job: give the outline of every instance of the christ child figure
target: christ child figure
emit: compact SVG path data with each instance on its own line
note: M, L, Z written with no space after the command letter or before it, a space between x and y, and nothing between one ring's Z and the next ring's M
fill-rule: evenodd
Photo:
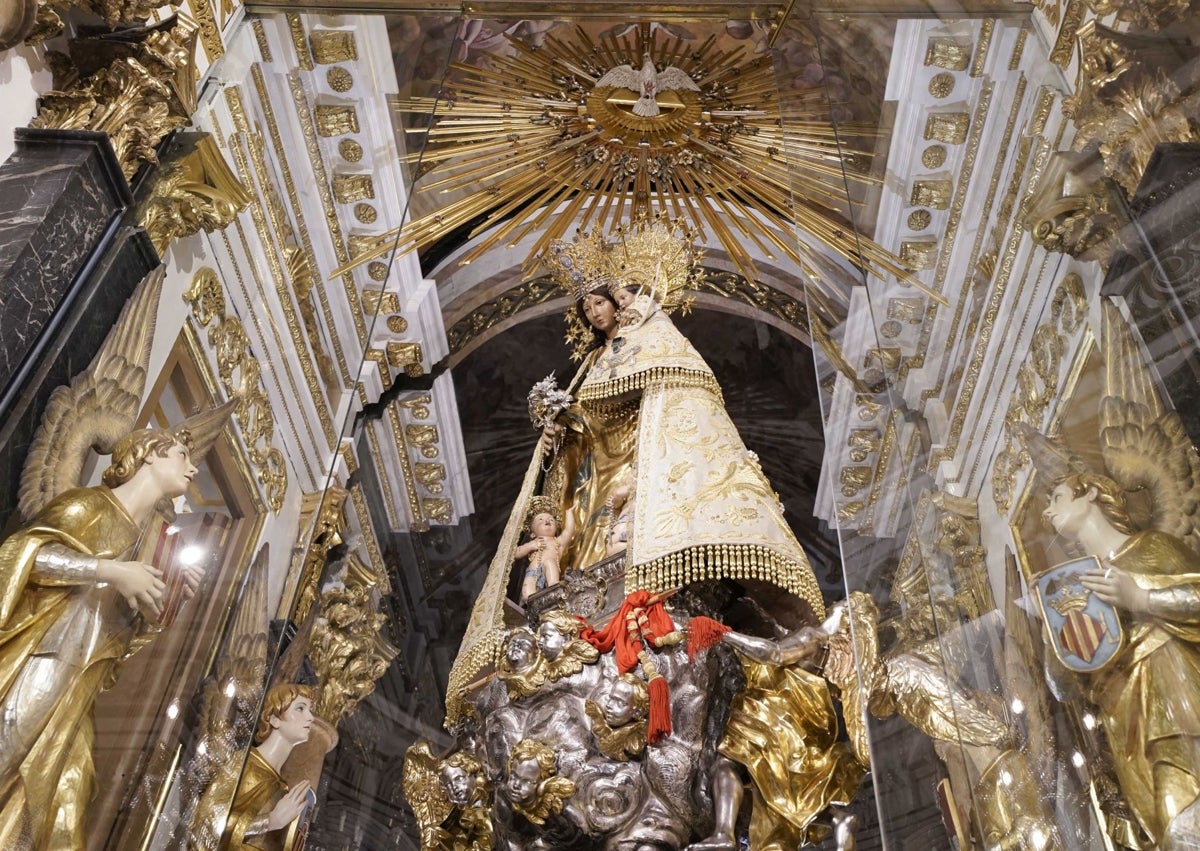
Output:
M534 496L531 501L528 524L532 539L519 546L515 552L515 559L527 558L528 560L521 587L520 602L524 603L535 593L558 583L561 577L561 559L575 534L574 514L568 510L565 526L560 519L560 512L551 499L544 496Z

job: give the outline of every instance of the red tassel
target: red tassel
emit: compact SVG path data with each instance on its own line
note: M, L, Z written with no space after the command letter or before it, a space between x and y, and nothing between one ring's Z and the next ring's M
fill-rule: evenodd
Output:
M652 744L669 735L672 731L670 707L670 697L668 684L663 676L654 676L648 683L650 702L647 737L647 741Z
M689 661L694 661L697 655L702 653L719 642L726 633L731 632L731 628L713 619L703 616L696 616L688 623L688 649Z

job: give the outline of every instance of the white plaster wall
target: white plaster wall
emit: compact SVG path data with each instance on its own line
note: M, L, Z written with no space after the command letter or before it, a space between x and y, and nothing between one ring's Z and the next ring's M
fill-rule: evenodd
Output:
M16 128L26 126L37 112L37 97L51 88L52 76L44 58L46 47L42 45L37 47L22 46L0 53L0 147L0 162L8 158L14 150L13 132Z

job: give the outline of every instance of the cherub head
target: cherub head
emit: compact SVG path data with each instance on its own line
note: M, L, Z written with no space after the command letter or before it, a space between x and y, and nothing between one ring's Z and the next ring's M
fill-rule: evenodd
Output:
M273 735L279 735L291 746L307 741L314 719L312 707L315 696L313 689L305 685L286 683L272 687L264 700L255 734L255 742L260 744Z
M543 613L537 632L537 644L542 653L547 659L552 661L558 658L567 644L578 638L582 625L579 620L564 610L559 609Z
M557 537L562 526L561 513L550 497L540 496L535 496L531 499L527 519L527 527L533 537Z
M508 761L508 779L506 785L508 797L516 811L535 824L543 824L548 815L561 812L566 799L575 793L577 786L573 781L557 775L557 765L554 751L545 743L531 739L524 739L514 746Z
M1055 531L1070 539L1075 539L1093 510L1098 511L1103 520L1119 532L1130 535L1137 531L1130 516L1123 489L1117 482L1106 476L1090 473L1076 473L1060 479L1051 491L1047 508L1043 513L1043 519L1051 525Z
M510 631L506 636L502 648L502 654L501 667L517 673L533 666L538 661L539 653L537 639L529 629L522 627Z
M645 716L649 708L649 698L647 686L641 679L627 672L614 680L606 696L601 704L601 708L605 722L612 728L620 727Z
M198 470L192 463L190 455L192 442L186 430L179 433L158 429L141 429L127 435L117 442L111 457L111 463L102 476L103 484L111 488L121 487L139 475L152 481L165 497L173 498L184 494Z
M478 759L464 751L459 751L442 761L439 770L439 778L451 803L457 806L468 806L472 801L482 775L482 766Z

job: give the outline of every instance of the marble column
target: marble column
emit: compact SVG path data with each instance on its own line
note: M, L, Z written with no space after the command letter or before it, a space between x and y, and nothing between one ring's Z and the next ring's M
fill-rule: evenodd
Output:
M87 267L95 262L103 245L112 238L122 214L134 201L105 133L89 131L23 129L16 130L16 152L0 166L0 328L0 418L11 404L12 386L22 372L27 372L40 344L53 333L59 311L78 295L76 282L85 279Z
M19 479L25 456L51 393L87 367L116 321L122 309L138 283L161 262L149 237L141 227L123 226L117 228L73 288L70 295L53 319L53 327L42 335L36 348L26 359L22 369L6 392L0 412L0 530L15 514Z
M1103 295L1123 297L1154 364L1162 386L1181 418L1194 444L1200 445L1200 235L1200 143L1165 143L1158 146L1130 203L1131 224L1121 231L1122 248L1116 252L1101 290Z

